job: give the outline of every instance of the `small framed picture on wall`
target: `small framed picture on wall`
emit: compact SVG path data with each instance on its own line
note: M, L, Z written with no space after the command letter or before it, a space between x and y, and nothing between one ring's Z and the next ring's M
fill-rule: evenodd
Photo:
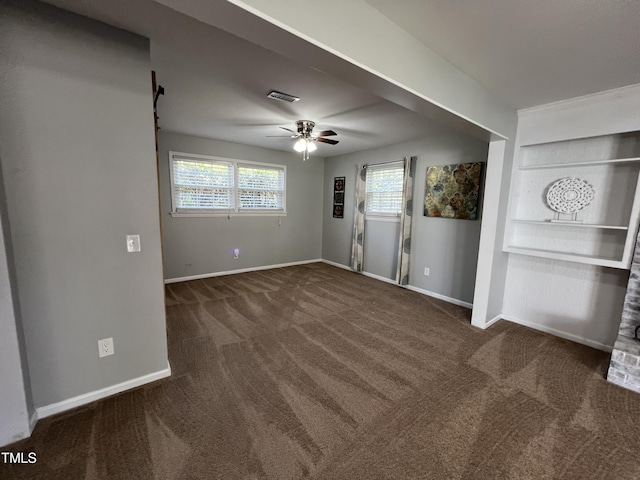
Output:
M344 218L344 205L345 183L345 177L334 177L334 185L333 208L333 218Z

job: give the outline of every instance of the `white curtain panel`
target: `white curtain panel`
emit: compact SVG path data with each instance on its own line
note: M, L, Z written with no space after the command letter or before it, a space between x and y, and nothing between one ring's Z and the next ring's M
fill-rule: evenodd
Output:
M364 164L357 167L356 186L355 192L356 196L353 233L351 263L351 268L355 271L362 272L364 252L364 240L365 202L366 180L366 168Z
M401 216L397 269L396 278L396 282L401 285L407 285L409 282L409 271L411 252L411 228L413 212L413 189L417 159L416 155L411 157L405 157L403 189L403 206Z

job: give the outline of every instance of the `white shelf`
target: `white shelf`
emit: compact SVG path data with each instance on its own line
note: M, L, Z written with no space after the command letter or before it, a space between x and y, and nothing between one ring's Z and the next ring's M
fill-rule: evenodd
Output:
M630 268L640 217L640 132L625 132L599 136L517 146L508 217L503 246L504 251L516 254L624 269ZM545 202L546 192L551 184L570 173L588 182L596 192L595 198L578 216L584 223L548 220L554 215Z
M590 228L599 229L622 230L628 230L628 226L607 225L595 224L574 223L570 222L558 222L544 221L526 220L512 219L512 223L528 224L549 226L566 227Z
M631 265L620 260L604 257L588 256L564 252L548 250L544 250L536 248L529 248L513 246L507 246L505 249L506 252L550 259L562 260L587 264L603 266L622 269L629 269Z
M564 163L546 164L534 165L518 166L519 170L537 170L570 167L583 167L612 164L620 164L640 162L640 157L631 157L633 158L611 159L591 161L575 162Z

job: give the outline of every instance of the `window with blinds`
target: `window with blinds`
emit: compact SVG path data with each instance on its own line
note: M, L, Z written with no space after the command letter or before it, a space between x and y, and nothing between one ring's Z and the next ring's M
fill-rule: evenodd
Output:
M371 165L367 167L366 176L365 201L365 213L369 215L374 215L395 216L400 215L402 208L403 189L404 167L402 163L375 166L377 165Z
M234 183L233 164L228 162L212 161L200 159L173 157L173 198L175 211L181 211L194 209L201 210L228 210L234 208L234 197L233 193Z
M286 166L265 164L214 157L169 152L171 173L172 213L210 214L286 212Z
M239 164L237 169L238 187L239 210L257 210L284 211L285 199L285 174L284 167L279 167L263 166L247 164Z

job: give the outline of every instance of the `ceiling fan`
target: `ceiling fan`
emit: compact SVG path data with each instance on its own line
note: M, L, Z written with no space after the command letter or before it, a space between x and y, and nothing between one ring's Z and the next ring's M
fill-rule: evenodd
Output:
M309 154L317 149L315 142L319 142L334 145L340 142L322 137L338 135L332 130L327 130L315 133L312 132L315 126L315 122L307 120L299 120L294 123L296 123L297 131L292 130L284 127L279 127L293 134L287 137L298 139L293 146L294 150L303 154L303 161L309 160ZM271 137L283 137L281 136L268 136Z

